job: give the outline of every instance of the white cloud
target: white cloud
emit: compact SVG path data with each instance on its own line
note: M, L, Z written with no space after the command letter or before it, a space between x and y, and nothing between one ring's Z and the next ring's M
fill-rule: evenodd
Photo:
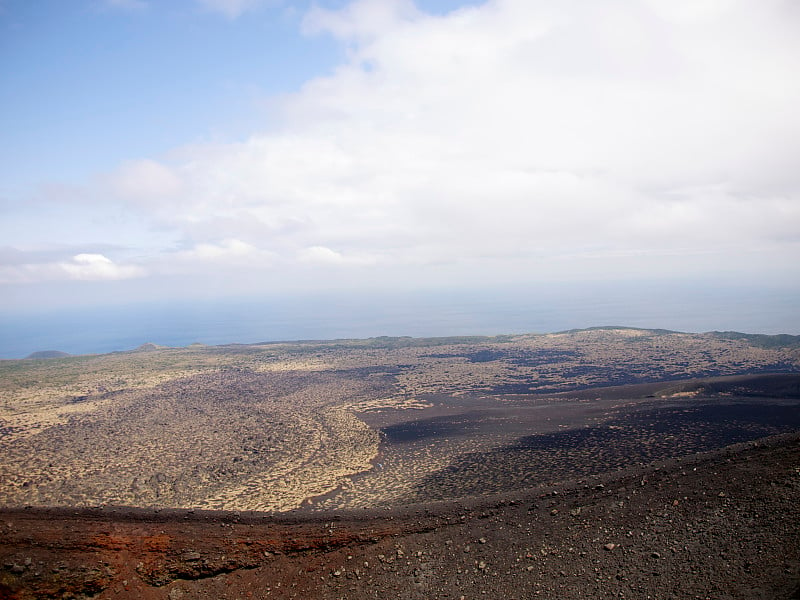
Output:
M340 10L327 10L315 5L308 13L304 21L304 28L307 33L329 32L341 39L349 40L360 40L373 37L380 32L394 27L399 22L410 22L424 16L411 0L386 0L379 2L372 0L356 0L345 6Z
M341 253L324 246L311 246L299 252L298 257L301 262L326 265L344 265L348 264L355 265L372 265L378 261L373 257L365 256L346 256Z
M176 174L166 166L150 159L140 159L125 162L119 168L109 179L109 183L113 192L117 195L130 200L143 203L156 202L175 197L182 190L182 182Z
M113 280L126 279L144 276L144 271L141 267L134 265L118 265L103 255L99 254L84 253L76 255L68 262L63 262L58 264L69 279L82 280Z
M177 252L176 257L180 260L188 261L211 262L238 262L244 260L258 260L264 258L264 254L252 245L236 239L229 239L216 244L212 243L200 243L196 244L190 249Z
M317 268L379 265L376 274L392 278L393 267L417 277L421 266L450 265L457 276L582 276L598 269L569 261L577 256L604 259L603 271L624 276L634 258L643 272L654 256L665 257L659 269L711 271L758 254L763 262L795 270L800 214L800 173L795 164L800 152L800 46L798 13L779 1L706 0L686 8L659 0L620 3L605 0L589 3L495 0L443 16L424 15L410 0L359 1L336 11L312 9L305 22L307 31L332 35L350 48L349 59L329 76L315 79L277 103L279 127L235 143L185 147L170 162L136 161L124 165L114 179L115 192L153 215L153 222L196 244L181 256L207 260L225 256L270 256L259 264L291 273L293 263ZM205 4L234 18L251 4L208 0Z
M313 262L331 264L340 264L344 262L344 257L339 253L323 246L313 246L303 250L300 254L300 259L307 262Z
M79 253L67 259L53 260L49 252L22 252L12 249L9 253L11 259L0 265L0 284L23 284L50 281L76 280L81 281L110 281L144 277L148 273L142 266L135 264L118 264L100 253Z

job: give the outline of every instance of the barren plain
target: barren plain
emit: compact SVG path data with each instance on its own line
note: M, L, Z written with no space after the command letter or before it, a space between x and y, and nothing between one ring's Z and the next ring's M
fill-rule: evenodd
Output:
M668 502L680 507L706 480L691 475L679 461L699 461L708 482L722 470L720 452L750 474L740 487L737 519L743 536L770 536L785 566L771 575L775 597L790 597L798 580L798 537L797 434L800 430L800 338L726 333L689 334L659 330L598 328L558 333L459 338L389 338L177 348L148 347L114 354L0 361L0 499L7 528L0 530L0 597L300 597L373 598L383 585L396 585L398 597L487 597L500 597L582 597L582 578L596 583L594 598L612 588L593 570L643 541L635 537L660 534L677 526L660 520L662 490L644 486L659 476L674 487L692 483ZM705 597L763 597L753 591L739 595L703 592L705 557L673 587ZM635 583L616 574L614 596L644 598L655 589L640 572ZM751 485L760 480L784 482L773 500ZM612 518L614 533L579 515L594 511ZM758 501L784 514L761 524ZM650 552L662 557L681 553L671 542ZM737 565L760 565L767 559L736 554ZM758 464L758 472L740 454L784 461ZM573 500L541 500L558 489ZM215 527L238 528L222 541ZM721 508L703 504L714 519L721 519ZM498 542L507 526L518 539ZM609 496L600 480L623 491ZM436 560L429 548L444 543ZM76 532L61 539L52 530ZM491 547L496 558L479 558ZM350 519L337 538L341 518ZM321 566L342 559L341 568Z

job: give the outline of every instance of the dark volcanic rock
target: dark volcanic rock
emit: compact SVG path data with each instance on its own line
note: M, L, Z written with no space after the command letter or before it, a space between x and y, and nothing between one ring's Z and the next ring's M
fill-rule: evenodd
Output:
M171 599L180 598L398 598L650 598L795 598L800 575L800 436L794 434L740 445L705 454L491 498L414 506L386 511L362 511L274 516L252 513L126 510L22 509L0 511L0 597L25 599L59 597Z

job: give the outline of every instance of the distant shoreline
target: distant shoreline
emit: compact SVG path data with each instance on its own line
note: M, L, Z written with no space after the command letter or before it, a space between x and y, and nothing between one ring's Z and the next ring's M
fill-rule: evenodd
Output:
M1 357L0 361L7 360L45 360L121 353L146 352L157 350L177 350L209 346L222 348L239 346L246 347L292 344L305 345L362 342L381 342L412 345L429 340L438 342L445 339L452 339L459 343L475 342L483 339L489 342L507 336L521 336L556 335L595 331L621 331L646 332L650 334L674 334L707 335L723 339L741 339L765 347L800 347L800 335L781 333L774 334L754 333L747 333L736 331L717 331L693 332L664 329L656 329L618 325L603 325L574 329L544 332L502 333L491 335L427 336L381 336L319 339L273 340L254 342L229 342L218 344L205 344L194 342L183 345L165 345L145 342L133 348L100 352L70 353L59 350L36 350L26 356L13 358Z

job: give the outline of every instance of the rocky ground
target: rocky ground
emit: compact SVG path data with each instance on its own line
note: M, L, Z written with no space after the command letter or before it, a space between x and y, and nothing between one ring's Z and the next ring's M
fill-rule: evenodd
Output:
M800 435L791 434L547 487L458 502L418 505L404 508L313 514L297 512L277 517L254 513L237 513L103 509L7 509L0 511L0 598L301 598L305 599L420 598L647 598L780 599L800 598Z
M602 328L558 334L436 339L397 338L174 349L145 348L132 353L0 362L0 537L0 598L299 599L428 598L786 598L800 598L800 338Z
M694 334L624 328L595 328L562 333L458 338L381 338L211 347L161 348L148 344L135 351L100 355L0 361L0 506L87 507L99 505L277 512L300 508L311 502L324 509L390 506L514 489L718 447L718 437L726 444L800 429L800 336L760 336L725 333ZM735 382L737 376L757 377L756 385ZM637 392L608 386L633 386Z

